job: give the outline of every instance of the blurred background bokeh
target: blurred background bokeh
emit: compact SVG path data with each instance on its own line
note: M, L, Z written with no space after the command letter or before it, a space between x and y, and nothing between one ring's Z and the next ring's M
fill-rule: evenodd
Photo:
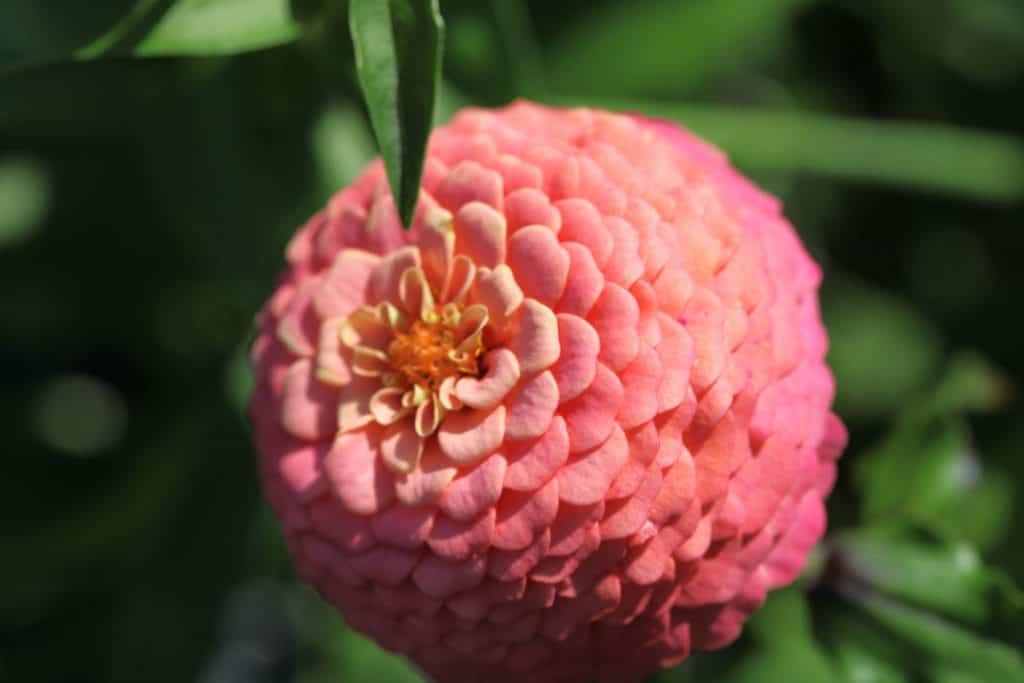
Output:
M372 157L375 147L356 86L342 0L1 0L0 5L0 284L0 681L39 683L258 683L420 680L407 666L351 632L291 575L275 522L261 499L246 428L246 348L254 313L271 290L289 234ZM837 410L851 427L851 441L830 506L831 531L800 584L773 597L734 648L696 658L657 681L999 682L1023 680L1024 495L1024 409L1017 397L1024 382L1024 7L1020 0L442 0L448 31L439 122L463 104L500 105L515 97L601 106L677 119L724 147L738 166L784 200L786 212L826 271L823 304L838 387Z

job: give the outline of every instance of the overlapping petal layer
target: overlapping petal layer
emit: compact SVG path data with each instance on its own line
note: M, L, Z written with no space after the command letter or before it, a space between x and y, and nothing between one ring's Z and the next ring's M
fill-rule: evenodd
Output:
M442 681L629 681L684 659L692 650L720 648L732 641L769 590L793 581L825 527L824 505L846 437L842 424L830 412L833 388L816 296L821 274L774 201L736 173L718 151L670 124L592 110L555 110L520 102L500 111L466 110L432 135L418 208L411 229L403 232L378 161L298 232L288 249L289 268L263 311L252 355L258 381L251 410L266 496L280 518L297 570L356 627Z

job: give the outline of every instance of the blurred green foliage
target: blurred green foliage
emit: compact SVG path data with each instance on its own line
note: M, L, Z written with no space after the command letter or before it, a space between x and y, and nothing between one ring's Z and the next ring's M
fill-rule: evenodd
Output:
M414 671L353 632L293 578L272 516L261 500L247 435L245 350L254 312L271 290L288 236L335 190L352 179L376 148L359 91L344 0L4 0L0 7L0 354L5 473L0 479L0 681L45 683L415 681ZM831 531L799 585L772 595L735 647L695 657L655 681L836 681L840 683L1000 683L1024 680L1022 606L1024 506L1016 493L1024 484L1024 412L1014 393L1024 377L1024 325L1021 320L1024 184L1024 7L1018 0L566 0L441 0L448 36L437 116L441 121L466 102L495 106L517 96L609 106L680 120L724 147L742 169L777 194L826 273L823 304L838 385L837 407L852 431L830 508Z

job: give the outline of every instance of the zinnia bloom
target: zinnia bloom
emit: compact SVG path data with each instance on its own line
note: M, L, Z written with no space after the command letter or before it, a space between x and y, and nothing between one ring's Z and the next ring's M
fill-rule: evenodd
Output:
M556 110L521 102L502 110L465 110L432 135L417 209L410 231L401 227L380 162L374 163L300 230L287 250L288 268L262 313L252 356L258 380L251 411L266 495L282 524L296 569L358 629L442 681L628 681L734 640L767 591L793 581L826 526L823 500L831 488L846 432L830 410L833 388L817 301L820 273L773 200L736 173L718 151L670 124L593 110Z

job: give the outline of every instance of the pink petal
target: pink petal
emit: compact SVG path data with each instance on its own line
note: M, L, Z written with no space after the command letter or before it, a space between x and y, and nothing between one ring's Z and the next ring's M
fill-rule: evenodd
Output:
M350 431L366 425L374 420L369 407L372 396L380 387L380 378L370 378L355 376L348 383L340 387L338 395L338 429L343 432Z
M320 321L313 307L313 296L319 286L320 278L313 278L303 282L289 301L277 325L276 334L278 338L295 356L310 357L315 351L315 343L319 336Z
M427 595L441 599L445 599L461 591L470 589L480 584L486 573L486 556L475 556L461 562L453 562L428 554L420 562L412 573L413 581Z
M661 525L685 512L691 503L695 494L695 471L693 459L685 449L675 464L664 473L662 486L648 513L648 518L657 525Z
M597 369L597 358L600 348L600 339L591 325L581 318L571 314L561 313L557 315L561 353L558 360L551 369L557 383L560 403L564 403L580 395L593 382Z
M514 272L526 296L536 299L545 305L552 306L559 300L565 288L569 270L569 256L559 243L554 233L546 226L532 225L523 228L513 234L509 241L508 256L508 264Z
M601 532L603 540L611 540L629 537L639 530L648 517L648 512L661 487L663 479L661 470L655 466L649 468L639 489L631 496L607 502L605 518L601 521Z
M426 444L418 466L409 473L396 477L395 492L399 501L408 506L430 505L439 501L447 487L459 471L442 453L435 439L430 439Z
M445 491L439 503L440 509L449 517L458 521L468 521L477 517L486 508L493 506L499 500L507 467L506 459L499 453L495 453L471 470L462 474L451 482Z
M629 456L628 442L619 425L613 425L612 432L605 442L593 449L575 457L558 472L560 498L564 501L576 505L589 505L603 499L612 482L623 468Z
M569 438L564 419L560 416L554 416L546 432L536 439L523 442L514 442L507 444L507 458L509 464L504 483L506 488L518 491L534 491L551 478L558 468L566 462L569 452Z
M370 400L369 409L377 423L385 426L390 425L409 414L410 408L402 405L402 398L406 390L390 387L380 389L374 393Z
M551 526L551 545L548 555L564 556L574 553L579 549L592 526L599 522L604 513L605 505L603 499L591 504L580 506L563 503L559 507L558 515Z
M330 437L337 430L337 414L336 410L338 389L315 380L313 362L309 359L302 359L293 363L286 372L284 378L281 414L281 425L290 433L299 438L314 441Z
M481 202L472 202L462 206L455 215L455 253L467 255L478 267L494 268L505 261L507 228L505 218L493 208Z
M424 225L420 232L419 239L419 247L423 269L429 281L435 292L442 292L454 254L454 233L450 226L452 218L450 213L440 208L435 208L430 224Z
M492 322L499 330L504 328L505 322L523 303L523 293L516 281L514 275L507 265L502 264L493 270L485 269L478 270L473 286L473 298L475 302L480 303L487 307Z
M454 212L466 204L477 201L487 204L499 211L503 210L503 182L501 176L492 170L486 169L474 161L462 161L452 168L448 174L441 182L435 194L437 201L446 208Z
M315 356L316 368L316 378L321 382L337 386L344 385L352 379L352 373L347 363L341 354L340 332L346 318L336 317L325 321L321 328L320 337Z
M325 460L325 470L334 492L347 509L356 514L374 514L387 507L394 499L394 479L377 454L377 438L371 438L371 430L365 429L355 432L342 434L336 438L332 447Z
M529 492L512 492L504 494L497 509L497 516L492 543L495 547L506 550L521 550L530 545L540 531L548 527L555 518L559 503L559 491L557 478L553 478L538 490Z
M603 269L612 253L614 246L613 238L609 233L599 212L593 205L584 199L575 198L558 201L554 204L562 216L562 228L559 234L560 240L577 242L588 248L599 268Z
M534 438L544 434L550 424L558 405L558 387L551 372L545 371L520 384L508 401L508 414L506 426L506 438L514 441Z
M409 420L403 420L385 428L380 443L380 451L383 462L396 473L406 473L414 469L419 461L423 448L423 438L418 435Z
M694 346L691 338L680 324L663 314L658 314L658 322L661 333L661 340L656 348L663 367L663 375L657 391L659 412L670 410L681 404L685 398L689 384L690 371L694 361Z
M458 465L469 465L492 453L500 446L505 434L506 410L505 406L499 406L489 411L479 410L460 410L447 415L438 432L437 438L443 452Z
M557 320L552 310L533 299L526 299L519 311L515 330L507 346L517 355L523 376L529 376L546 369L559 359L560 349Z
M365 553L347 558L348 564L359 574L375 582L388 586L396 586L400 584L409 576L419 559L418 553L382 545L378 545Z
M282 482L300 501L312 500L326 489L326 481L323 475L321 463L329 447L328 443L322 442L315 445L305 445L297 450L293 450L282 455L276 460L276 468Z
M519 364L515 355L507 349L499 348L488 353L485 358L486 375L480 380L470 377L461 378L455 385L455 396L468 406L479 409L488 409L498 405L519 380L520 375Z
M632 429L652 419L658 411L657 389L661 382L663 371L659 357L649 345L641 342L641 349L634 361L627 366L620 376L624 389L624 399L616 420L624 429Z
M329 498L323 498L309 505L310 520L315 530L329 540L342 551L349 554L362 552L374 545L375 537L371 531L370 518L353 514L340 505L337 501Z
M374 268L379 264L381 257L375 254L358 249L343 249L336 256L322 283L314 295L314 307L321 318L325 319L338 316L346 316L366 302L368 284Z
M461 561L484 551L490 544L494 531L496 514L494 508L489 508L476 519L467 521L456 521L442 514L437 515L427 542L435 554L449 561Z
M399 301L399 285L402 274L410 268L420 267L421 263L419 249L412 246L405 246L384 256L374 269L370 277L369 288L371 303L386 301L394 303Z
M729 352L725 342L724 314L721 302L714 293L706 289L699 289L689 300L684 314L686 330L693 339L696 357L700 361L694 363L691 372L691 382L696 393L700 395L709 388L722 372Z
M561 298L556 309L560 312L586 317L604 288L605 280L592 255L586 247L576 242L563 242L562 247L569 256L570 265L565 287Z
M546 554L550 543L550 533L545 529L525 548L517 550L510 550L492 549L488 554L488 575L499 581L511 581L524 578Z
M639 253L639 240L637 232L630 224L620 218L610 217L605 220L605 227L612 236L614 243L614 248L608 261L603 270L606 279L628 289L643 274L644 265Z
M623 370L636 356L639 350L639 337L638 333L639 309L637 302L628 292L618 285L608 283L587 318L601 339L600 359L616 372Z
M432 528L435 514L435 510L431 507L419 507L413 508L400 505L395 505L369 519L374 536L383 543L399 548L413 550L424 544Z
M566 420L570 443L570 451L575 453L591 449L604 441L614 428L614 418L620 408L625 393L618 377L602 364L598 364L594 380L588 388L577 398L564 405L560 413Z
M505 213L510 234L527 225L543 225L549 227L553 232L558 233L561 227L561 215L551 203L546 194L534 189L518 189L508 194L505 198Z

